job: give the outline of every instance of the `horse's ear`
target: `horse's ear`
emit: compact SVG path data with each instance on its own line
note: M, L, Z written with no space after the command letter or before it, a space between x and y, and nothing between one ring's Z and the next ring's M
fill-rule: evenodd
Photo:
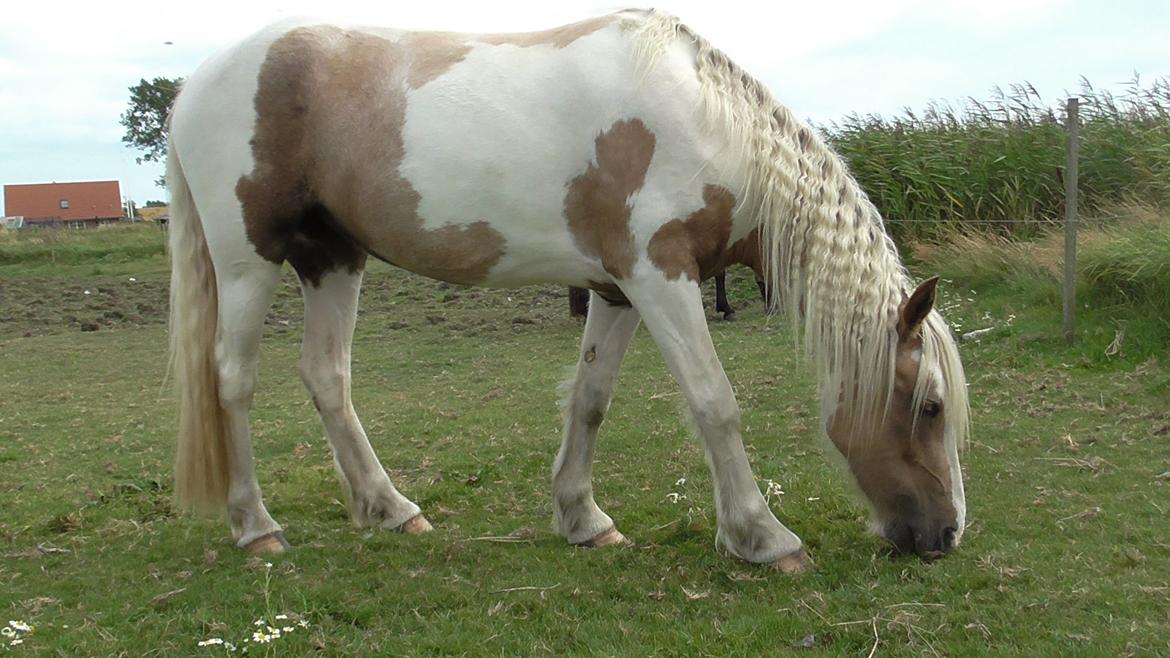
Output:
M937 284L940 277L936 275L922 282L912 294L901 303L899 310L898 333L900 340L905 340L918 335L922 324L934 306Z

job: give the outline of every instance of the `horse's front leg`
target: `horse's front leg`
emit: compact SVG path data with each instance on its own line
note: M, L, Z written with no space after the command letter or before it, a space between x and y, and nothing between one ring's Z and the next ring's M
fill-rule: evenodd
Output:
M589 310L575 376L566 385L566 397L564 401L565 420L562 444L552 470L553 500L555 520L559 532L574 544L598 546L624 541L611 518L600 509L594 501L591 481L594 452L598 430L610 402L624 353L639 323L638 312L627 306L613 306L594 293L590 293Z
M800 572L811 564L799 537L779 522L770 510L753 477L740 434L740 413L729 381L716 355L703 311L699 284L684 276L667 281L657 269L623 285L623 289L640 313L680 386L701 435L714 482L718 528L716 538L717 547L747 561L772 564L785 572Z

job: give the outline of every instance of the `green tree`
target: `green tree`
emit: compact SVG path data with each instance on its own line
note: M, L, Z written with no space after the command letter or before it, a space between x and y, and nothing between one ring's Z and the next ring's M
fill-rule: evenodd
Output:
M182 83L182 78L171 79L163 77L157 77L150 81L143 79L136 85L129 88L131 94L128 108L121 116L120 122L127 129L121 140L128 146L145 152L135 160L140 164L144 162L161 162L165 160L167 149L167 137L166 126L170 110ZM164 178L155 181L161 186L165 186Z

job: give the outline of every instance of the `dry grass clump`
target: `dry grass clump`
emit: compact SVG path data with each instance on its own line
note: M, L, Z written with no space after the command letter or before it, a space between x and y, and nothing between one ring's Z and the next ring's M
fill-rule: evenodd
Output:
M1170 295L1170 215L1146 205L1128 204L1109 208L1106 215L1085 223L1078 232L1078 276L1080 285L1088 294L1108 297L1121 296L1129 301L1167 299ZM939 240L919 243L913 246L914 256L919 262L948 273L975 288L1010 283L1035 288L1051 288L1056 295L1063 276L1064 258L1064 236L1062 230L1049 230L1031 240L1017 240L995 232L954 232Z

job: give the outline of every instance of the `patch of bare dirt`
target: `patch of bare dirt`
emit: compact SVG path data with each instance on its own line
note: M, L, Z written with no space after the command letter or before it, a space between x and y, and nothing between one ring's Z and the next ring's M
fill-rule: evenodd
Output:
M164 323L167 305L167 282L163 280L132 280L128 277L94 277L76 281L50 277L0 280L0 335L7 337L32 336L83 330L92 331Z
M464 335L534 328L551 321L565 322L568 317L567 291L557 286L531 287L515 290L494 290L467 288L410 275L396 270L370 272L365 279L359 310L359 330L397 331L410 330L448 331ZM127 277L98 276L79 280L45 277L0 280L0 337L9 338L28 337L71 332L90 332L166 324L169 282L164 278L138 279ZM303 323L303 308L298 280L289 271L280 282L266 323L270 332L298 331Z
M394 332L419 330L473 336L502 332L517 333L536 330L550 323L582 322L570 319L566 287L550 285L508 289L471 288L433 280L379 265L365 275L359 309L358 331ZM147 278L97 276L74 279L53 276L0 280L0 337L13 338L65 333L102 331L166 324L169 281L158 275ZM304 321L299 281L289 269L279 284L266 322L268 332L299 331ZM746 271L739 267L728 274L731 287L750 284ZM719 317L713 307L713 283L704 283L704 299L710 318ZM741 308L758 308L758 300L749 296L736 300Z

